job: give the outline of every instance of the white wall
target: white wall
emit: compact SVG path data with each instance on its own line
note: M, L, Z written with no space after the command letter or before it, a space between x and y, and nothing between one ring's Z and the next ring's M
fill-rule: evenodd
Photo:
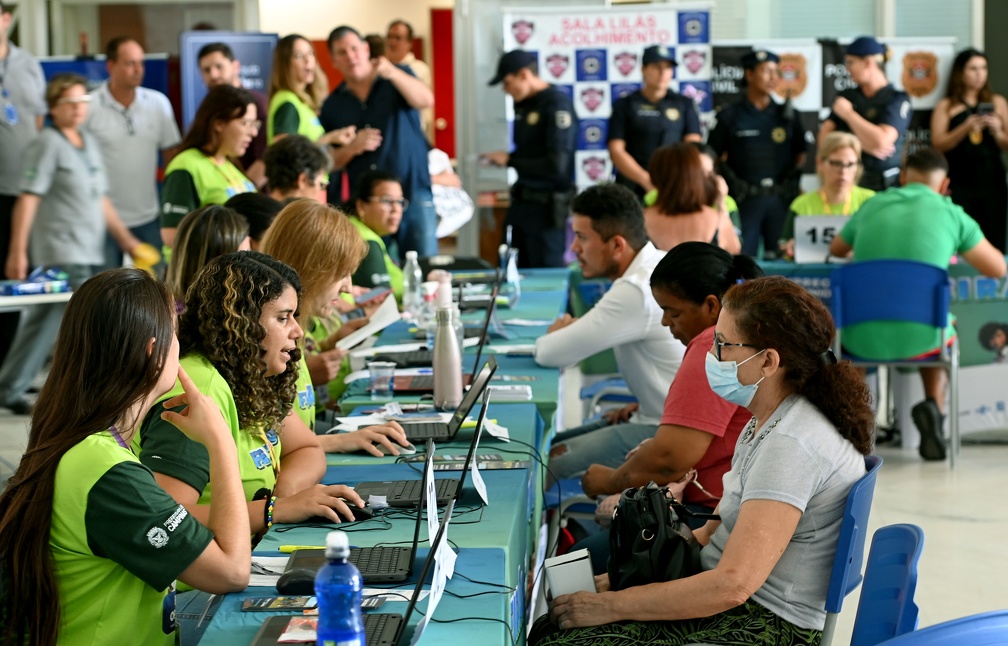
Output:
M299 33L312 40L325 40L333 28L345 24L353 27L363 34L371 33L386 34L388 22L394 19L403 19L413 26L415 36L424 39L425 59L430 62L430 8L454 8L454 0L259 0L260 18L260 29L265 32L276 32L282 36L291 33Z

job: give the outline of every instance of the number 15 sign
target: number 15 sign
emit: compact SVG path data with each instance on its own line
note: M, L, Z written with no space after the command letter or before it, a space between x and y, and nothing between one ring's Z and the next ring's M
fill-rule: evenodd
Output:
M834 237L838 235L851 216L837 215L796 216L794 224L795 244L795 264L810 264L830 262L843 262L843 260L830 256L829 247Z

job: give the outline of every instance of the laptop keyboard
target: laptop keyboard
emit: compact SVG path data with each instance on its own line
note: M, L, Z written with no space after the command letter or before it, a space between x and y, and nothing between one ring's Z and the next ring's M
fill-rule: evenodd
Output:
M396 482L393 486L388 496L389 501L420 500L422 496L424 480L406 480ZM442 500L453 496L454 491L451 487L452 481L447 479L435 479L436 491L436 498Z
M382 613L380 614L364 614L365 644L372 644L377 643L382 636L388 623L392 620L392 618L398 616L388 613Z
M400 367L431 366L433 358L433 353L426 349L402 352L392 352L379 354L374 358L377 360L384 360L394 362Z
M434 380L433 375L415 375L410 378L410 383L409 388L411 389L420 390L433 389L434 385Z
M404 430L408 438L423 437L448 437L447 427L445 423L437 421L431 422L416 422L403 424Z
M400 554L403 548L399 547L380 547L360 548L352 550L348 560L358 567L363 575L376 575L397 573Z

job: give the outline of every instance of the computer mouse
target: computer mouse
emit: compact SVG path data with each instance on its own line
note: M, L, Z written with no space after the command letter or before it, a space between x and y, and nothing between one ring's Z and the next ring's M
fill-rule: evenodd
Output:
M373 518L374 514L374 510L366 504L363 508L358 507L354 504L347 502L347 505L353 514L354 522L369 520ZM323 524L334 524L334 521L324 516L314 516L302 521L302 524L310 524L314 525ZM345 517L337 512L341 522L348 522Z
M279 577L276 584L276 588L279 593L283 595L314 595L314 586L316 571L306 568L297 568L292 570L285 572Z
M373 518L375 510L366 504L363 508L357 506L349 503L348 505L353 514L355 521L369 520Z

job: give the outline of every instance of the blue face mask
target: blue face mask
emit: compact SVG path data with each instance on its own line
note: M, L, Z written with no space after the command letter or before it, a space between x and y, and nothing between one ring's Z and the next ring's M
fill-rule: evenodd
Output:
M729 402L742 407L748 407L755 395L759 384L764 377L752 385L742 385L738 379L738 367L765 351L761 350L755 354L739 363L732 361L718 361L715 356L708 352L706 355L705 368L707 379L712 390L715 394Z

